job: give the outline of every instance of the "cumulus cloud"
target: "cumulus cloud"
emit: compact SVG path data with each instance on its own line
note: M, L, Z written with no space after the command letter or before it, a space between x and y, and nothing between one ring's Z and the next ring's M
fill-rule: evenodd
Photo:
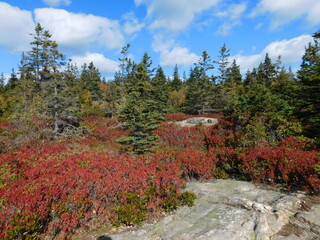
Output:
M189 49L185 47L182 47L176 44L174 40L165 38L162 34L159 34L154 36L154 41L152 45L153 50L160 53L160 64L163 66L174 66L177 64L183 66L187 66L191 65L196 62L197 62L200 57L195 54L196 53L191 53Z
M298 18L305 17L310 26L315 26L320 23L320 0L260 0L260 1L255 8L251 14L252 17L255 17L259 15L268 14L272 15L272 21L271 28L275 29L282 25L286 24Z
M251 70L264 60L266 53L268 53L270 58L274 60L280 55L283 63L287 66L291 65L298 64L302 57L305 51L305 47L308 43L312 41L312 36L308 35L302 35L292 39L277 41L273 42L264 48L260 54L245 56L238 54L233 57L241 67L241 73L245 73L248 69Z
M190 53L190 51L188 48L180 47L176 47L171 50L166 50L161 52L160 55L160 64L164 66L173 66L176 64L184 66L188 66L198 61L199 57L195 54L194 53Z
M49 30L55 40L61 45L71 48L84 51L90 47L103 47L109 49L117 48L122 46L124 42L124 38L119 25L118 21L110 20L110 19L92 15L80 14L72 13L62 9L44 8L34 10L36 21L41 23L44 28Z
M147 8L147 16L152 22L150 26L151 29L166 29L172 31L181 31L187 28L194 19L196 15L217 5L220 0L196 0L198 1L190 0L135 0L136 5L146 4Z
M133 12L129 12L123 16L123 18L125 21L124 25L123 26L123 30L126 34L131 35L136 33L140 31L141 31L142 28L146 26L145 25L144 23L139 23L139 21L135 16Z
M29 49L29 44L33 38L29 34L34 32L34 23L32 19L32 13L28 11L22 10L16 7L14 7L4 2L0 2L0 36L1 34L0 41L0 46L2 46L9 51L23 51Z
M76 66L81 66L85 63L88 64L91 62L98 68L100 72L107 74L112 74L118 71L118 64L117 62L107 58L102 54L96 53L88 53L88 52L84 54L86 55L80 56L75 56L71 57L72 61L78 65Z
M65 5L67 6L71 4L71 0L44 0L42 1L46 3L50 6L52 6L56 7L61 5Z
M231 29L236 26L241 24L241 18L243 14L247 8L247 3L245 2L242 3L229 5L227 9L222 11L218 11L215 15L221 18L226 18L225 22L220 26L217 32L219 34L223 35L227 35L229 34Z

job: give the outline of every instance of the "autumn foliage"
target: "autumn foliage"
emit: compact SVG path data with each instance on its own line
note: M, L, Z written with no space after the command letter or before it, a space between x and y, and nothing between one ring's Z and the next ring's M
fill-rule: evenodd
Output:
M238 140L231 124L219 116L219 124L211 127L199 126L182 128L173 122L190 117L182 114L170 114L158 130L153 131L159 136L159 147L152 154L135 156L119 153L121 146L114 140L126 134L119 125L118 120L99 117L89 117L84 120L84 126L90 135L88 138L73 140L58 140L49 144L20 148L0 155L0 239L27 239L44 235L57 236L62 239L67 238L79 227L88 227L92 220L99 217L112 224L118 226L122 224L130 225L139 224L151 214L160 210L171 211L183 204L191 206L194 196L190 193L180 193L185 181L191 179L203 180L208 179L234 177L261 182L278 183L291 188L302 188L312 192L320 192L320 176L316 169L320 162L320 151L308 150L308 142L291 137L274 146L266 145L244 149L237 146ZM9 127L4 122L1 127Z

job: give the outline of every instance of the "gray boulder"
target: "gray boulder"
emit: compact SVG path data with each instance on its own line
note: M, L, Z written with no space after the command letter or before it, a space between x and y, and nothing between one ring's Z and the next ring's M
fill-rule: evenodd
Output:
M190 127L198 125L202 125L211 126L218 124L218 119L214 118L198 117L193 117L195 118L190 118L185 120L176 122L176 124L182 127Z

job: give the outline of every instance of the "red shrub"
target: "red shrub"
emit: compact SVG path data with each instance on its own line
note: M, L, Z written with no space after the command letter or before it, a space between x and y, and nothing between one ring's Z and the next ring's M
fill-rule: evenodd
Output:
M204 139L206 128L206 127L197 126L193 127L180 127L173 123L164 123L160 128L154 131L154 134L158 135L160 138L160 144L162 147L166 146L178 148L192 147L196 147L199 148L203 146L204 146Z
M152 185L155 190L154 197L149 200L148 206L159 206L164 193L168 193L171 185L176 186L177 192L182 184L180 176L180 166L174 162L159 161L157 157L142 157L138 158L128 155L117 155L112 153L92 152L64 143L43 147L21 150L19 152L1 155L0 169L1 173L0 182L1 209L0 214L0 238L5 239L19 238L26 232L30 233L43 231L50 234L55 234L61 232L70 233L77 227L86 223L90 218L92 211L100 212L110 209L111 204L116 202L120 193L135 192L140 196L146 193Z
M177 153L177 159L181 164L182 169L184 174L187 178L205 179L209 179L213 177L215 166L216 159L211 154L211 156L206 153L195 148L187 148Z
M302 187L310 189L313 191L320 192L320 180L315 171L315 165L320 163L320 156L318 151L309 151L303 150L304 146L303 142L297 140L291 137L283 141L277 146L260 146L250 149L248 149L242 154L241 159L242 160L244 169L251 179L258 181L268 181L284 183L290 187Z

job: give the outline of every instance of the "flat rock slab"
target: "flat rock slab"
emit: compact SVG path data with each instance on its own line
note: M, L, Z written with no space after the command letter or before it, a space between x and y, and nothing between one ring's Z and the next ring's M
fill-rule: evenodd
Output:
M288 195L275 191L267 190L259 188L252 183L230 180L215 180L207 183L192 182L187 184L186 190L193 192L198 196L193 207L183 207L179 209L171 215L165 217L156 223L144 226L138 230L108 236L109 239L116 240L134 240L138 239L143 240L192 240L196 239L209 240L247 240L251 239L260 240L292 240L296 239L315 240L320 240L320 205L313 205L309 211L300 211L304 196L303 194L294 194ZM293 231L284 231L285 228L295 230Z

